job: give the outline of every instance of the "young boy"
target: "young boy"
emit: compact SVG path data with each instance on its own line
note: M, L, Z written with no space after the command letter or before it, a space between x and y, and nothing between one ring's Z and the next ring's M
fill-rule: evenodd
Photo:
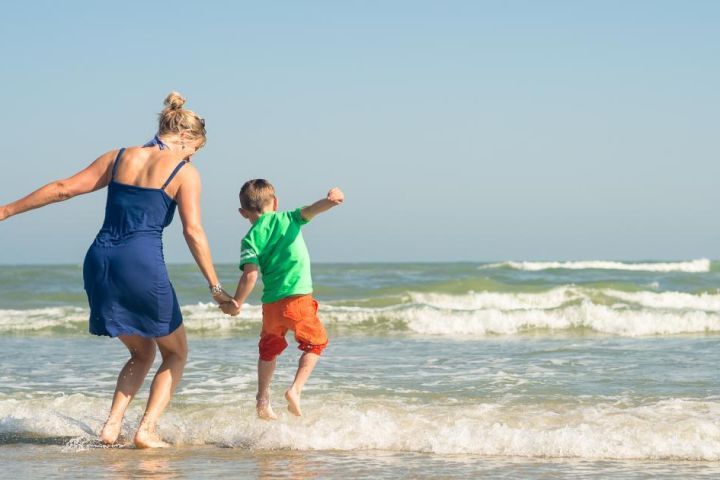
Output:
M253 225L242 240L240 268L243 272L234 297L235 302L223 303L220 308L227 314L236 315L257 282L258 269L262 275L264 287L262 299L263 321L259 344L257 414L262 419L271 420L277 418L270 404L269 389L277 357L288 345L285 336L288 330L293 330L299 349L303 351L293 383L285 393L289 411L296 416L301 416L300 401L301 392L328 341L325 330L317 315L318 303L312 298L312 285L309 255L301 233L301 227L317 215L344 202L344 193L338 188L331 189L326 197L308 206L287 212L278 212L278 202L273 185L263 179L254 179L245 183L240 190L240 214Z

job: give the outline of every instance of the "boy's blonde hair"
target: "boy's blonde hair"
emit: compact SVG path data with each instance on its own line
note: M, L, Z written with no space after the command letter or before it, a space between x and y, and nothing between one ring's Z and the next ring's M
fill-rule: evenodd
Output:
M265 208L273 202L275 195L275 190L272 184L264 179L254 179L246 182L242 187L239 194L240 204L244 210L256 213L262 213Z

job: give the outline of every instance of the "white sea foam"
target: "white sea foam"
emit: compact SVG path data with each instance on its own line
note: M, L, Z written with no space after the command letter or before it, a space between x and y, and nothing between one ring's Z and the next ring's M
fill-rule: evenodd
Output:
M338 306L327 303L321 305L320 316L325 323L340 330L383 332L389 331L431 335L511 335L543 330L547 333L573 329L586 329L602 333L624 336L667 335L690 333L720 332L720 293L653 292L649 291L630 292L568 285L536 293L490 292L471 292L461 295L409 292L404 303L383 307ZM0 332L51 332L57 329L78 332L87 331L88 309L69 307L58 307L32 310L0 310ZM184 325L189 332L206 335L257 334L261 320L261 308L257 305L244 305L240 317L225 316L212 302L183 306Z
M507 267L519 270L532 271L536 271L552 269L564 269L577 270L594 269L659 272L675 272L698 273L705 273L710 271L711 263L709 259L698 259L689 261L671 262L633 263L627 262L605 261L578 261L556 262L530 262L526 261L520 262L511 261L485 265L478 267L482 269Z
M56 307L22 310L4 309L0 309L0 332L7 332L36 331L49 330L59 328L76 328L79 324L86 323L88 319L88 310L83 308L66 306L64 307Z
M712 401L673 399L628 406L615 402L526 404L484 403L450 406L408 404L396 399L371 400L338 394L321 398L307 398L304 418L290 418L285 412L277 422L263 422L255 418L252 399L229 405L212 405L183 408L178 399L160 422L159 432L172 443L197 445L216 444L254 450L273 450L277 449L361 451L368 450L519 457L606 459L666 459L720 461L720 428L715 420L720 417L720 404ZM110 402L77 394L68 397L28 400L0 400L0 433L26 434L30 436L80 437L68 442L68 446L85 445L100 427ZM140 417L140 406L132 405L122 429L128 438Z
M535 308L546 309L559 307L569 302L585 297L576 287L564 286L539 293L472 292L462 295L457 295L434 293L426 293L410 292L409 297L414 303L427 305L439 308L446 308L460 310L496 309L509 310Z
M0 333L41 332L57 329L75 331L87 331L89 314L89 308L65 306L23 310L5 309L0 309ZM245 305L239 317L231 317L223 314L214 303L200 303L193 305L182 306L185 328L191 331L212 333L217 332L245 331L254 328L257 322L261 321L261 311L259 306Z
M538 293L469 292L464 295L454 295L430 293L410 293L411 304L371 309L367 308L326 306L322 317L337 325L359 324L376 325L399 323L414 333L434 335L510 335L537 330L560 331L572 329L587 329L602 333L625 336L664 335L713 332L720 332L720 294L692 294L680 292L627 292L610 289L597 289L573 286L565 286Z
M558 332L574 329L586 329L601 333L623 336L668 335L690 333L720 332L720 295L708 294L695 295L677 292L626 292L605 289L599 290L576 287L564 287L537 294L470 293L466 295L410 294L415 303L381 308L339 307L328 306L321 312L324 320L335 325L360 325L368 328L401 325L414 333L432 335L470 335L474 336L519 334L539 330Z
M694 294L682 292L664 292L642 291L630 292L612 289L601 289L573 286L562 286L544 292L532 293L469 292L461 295L455 294L425 293L409 292L409 299L415 303L444 309L463 310L497 309L504 310L541 309L552 309L583 300L590 300L594 302L621 302L631 306L639 306L655 309L671 309L713 311L720 311L720 293L706 293Z
M245 332L256 329L258 323L262 321L262 313L260 305L254 305L244 304L242 308L239 316L234 317L226 315L221 312L216 304L212 303L199 303L195 305L187 305L182 308L185 328L189 331L194 332L200 332L210 334L214 333Z
M720 314L700 311L678 312L669 312L625 309L593 304L587 300L580 305L551 310L534 309L509 311L494 309L449 312L429 307L419 307L397 312L397 317L402 318L408 329L416 333L435 335L510 335L538 330L561 331L584 328L601 333L631 337L651 335L666 335L692 333L720 332Z
M680 292L650 292L646 291L632 292L628 292L606 289L601 292L610 297L634 304L656 309L692 309L706 311L715 311L720 312L720 293L716 294L705 293L699 294L692 294Z

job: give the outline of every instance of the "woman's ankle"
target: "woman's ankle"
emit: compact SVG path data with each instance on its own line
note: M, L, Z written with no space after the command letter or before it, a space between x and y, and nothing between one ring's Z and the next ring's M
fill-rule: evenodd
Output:
M157 426L157 418L151 417L143 416L138 427L138 431L143 430L143 431L154 432Z
M270 396L269 391L264 391L266 392L258 392L256 395L256 399L257 405L264 405L269 403L270 401Z

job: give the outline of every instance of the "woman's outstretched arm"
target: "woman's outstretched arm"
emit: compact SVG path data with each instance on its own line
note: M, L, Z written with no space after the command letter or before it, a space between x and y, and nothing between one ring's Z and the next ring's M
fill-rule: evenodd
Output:
M15 215L53 203L64 201L75 196L95 191L104 187L109 183L109 172L118 151L112 151L104 154L98 158L87 167L71 177L49 183L26 196L16 201L0 207L0 221Z

